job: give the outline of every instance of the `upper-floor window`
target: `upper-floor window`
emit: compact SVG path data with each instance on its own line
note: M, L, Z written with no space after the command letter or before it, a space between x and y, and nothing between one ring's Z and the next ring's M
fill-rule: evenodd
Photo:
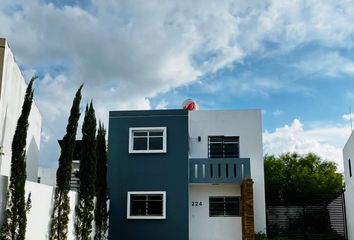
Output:
M208 154L209 158L239 158L239 137L237 136L209 136L208 139Z
M127 207L127 219L166 219L166 191L150 191L148 192L128 192Z
M167 132L166 127L151 127L149 128L129 128L129 153L164 153L167 151L166 146L166 142Z

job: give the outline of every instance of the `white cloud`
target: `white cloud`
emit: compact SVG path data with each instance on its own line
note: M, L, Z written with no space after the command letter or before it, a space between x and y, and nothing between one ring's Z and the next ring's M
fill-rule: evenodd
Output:
M282 111L278 109L272 112L273 117L274 116L279 116L283 114L283 111Z
M301 61L294 66L298 68L307 73L317 73L322 75L326 75L332 77L334 77L345 74L346 75L354 75L354 63L351 59L343 58L338 52L323 53L317 53L310 56L305 60Z
M169 103L165 100L161 100L156 106L155 109L166 109L166 108L168 104Z
M346 98L350 100L353 100L354 98L354 92L348 91L347 91L345 95Z
M45 143L49 142L50 138L50 135L46 132L42 130L41 134L41 138L44 143Z
M84 95L94 99L96 110L100 118L107 119L107 110L124 109L147 109L151 108L149 99L160 93L197 81L201 77L232 66L235 62L241 62L248 56L254 55L267 56L267 43L276 46L275 52L285 53L303 44L315 42L321 45L348 48L353 46L352 38L354 31L354 3L350 0L328 1L259 0L251 1L232 0L216 1L189 0L167 1L150 0L142 2L137 0L123 1L93 0L90 7L83 9L77 6L68 6L58 7L40 0L2 0L0 7L0 35L7 38L18 61L28 75L35 69L44 76L37 85L37 102L48 124L55 125L62 136L64 131L67 117L74 93L81 83L85 81ZM254 92L267 96L270 91L279 91L287 86L286 79L260 79L235 80L226 85L237 92ZM353 73L353 64L346 64L343 71ZM55 133L53 138L59 138L59 133ZM225 87L222 82L220 87Z
M354 119L354 114L352 113L348 113L350 114L343 114L342 117L343 119L349 121Z
M225 96L229 97L249 95L254 95L258 97L268 98L274 93L284 92L291 93L301 93L302 95L311 93L311 90L303 86L298 85L293 82L288 82L280 80L276 77L273 78L265 76L260 76L251 72L244 72L236 76L229 77L221 76L217 81L203 82L199 85L201 86L198 92L203 93L209 94L222 93L221 97Z
M0 12L1 29L0 34L7 37L14 48L15 54L25 68L47 67L65 65L68 69L65 76L70 80L65 84L67 89L85 81L89 87L95 86L95 97L102 97L107 87L116 89L111 95L115 100L111 101L119 109L119 102L139 101L178 86L189 84L205 74L212 73L229 66L236 61L241 61L252 53L264 51L264 42L276 43L282 51L308 42L315 41L327 45L351 46L352 42L352 35L354 31L352 11L354 4L349 1L326 2L320 1L252 1L248 2L240 1L180 1L148 1L143 4L139 1L92 1L91 12L76 6L57 7L39 0L17 1L4 0ZM256 85L260 88L273 89L281 80L271 82L259 78L258 85L242 84L240 91L247 91ZM353 72L353 66L348 64L342 68L347 72ZM53 97L47 101L55 101Z
M299 119L294 119L291 125L286 125L280 128L278 128L273 132L265 131L263 135L264 149L264 153L279 155L286 152L297 152L303 154L311 152L318 154L322 159L331 160L337 163L339 171L343 171L342 149L350 134L350 128L347 126L315 126L309 129L305 129L304 126Z

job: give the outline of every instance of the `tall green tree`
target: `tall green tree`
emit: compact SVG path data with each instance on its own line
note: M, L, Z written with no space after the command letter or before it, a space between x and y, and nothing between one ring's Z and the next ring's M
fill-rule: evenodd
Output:
M82 150L80 162L79 176L80 182L78 202L78 205L76 209L76 225L75 227L77 240L89 240L92 230L92 224L94 217L94 204L95 190L96 168L96 123L95 112L91 100L90 106L86 106L85 116L82 128Z
M318 155L311 153L305 155L301 155L297 153L286 153L277 157L273 155L266 155L264 159L265 183L265 190L267 199L285 200L291 198L294 194L304 196L316 193L337 193L343 191L344 186L343 183L343 178L342 174L337 172L337 168L334 162L322 160Z
M105 135L106 135L106 131L103 124L100 121L99 126L97 133L97 160L96 183L96 196L95 219L95 235L94 240L102 240L107 239L108 222L107 201L107 151Z
M12 143L11 172L9 188L7 193L8 199L4 222L1 228L0 239L3 240L24 240L26 231L27 217L26 215L30 205L30 196L28 199L28 204L26 203L25 196L26 168L26 142L28 126L29 126L28 119L31 109L33 98L33 91L32 87L34 80L38 77L32 77L27 87L22 108L21 114L18 120Z
M77 91L74 98L69 118L65 136L63 137L62 144L61 153L59 159L59 166L57 172L57 186L55 190L54 206L52 216L50 235L49 240L63 240L67 239L68 227L70 208L70 203L68 194L70 190L70 183L72 167L72 162L74 153L75 145L75 141L78 124L78 121L80 117L80 112L81 92L83 85L81 85Z

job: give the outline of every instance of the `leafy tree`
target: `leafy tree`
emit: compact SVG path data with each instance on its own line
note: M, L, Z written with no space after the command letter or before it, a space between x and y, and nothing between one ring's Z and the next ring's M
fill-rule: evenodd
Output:
M1 228L0 239L3 240L24 240L26 231L27 219L26 215L30 207L30 195L26 204L25 196L26 168L26 142L28 126L29 126L28 119L31 109L33 98L33 92L32 87L34 80L38 77L32 77L27 87L22 108L21 114L18 120L12 143L11 172L9 188L7 194L8 199L4 222Z
M75 145L75 141L78 124L80 113L81 91L83 86L82 84L77 91L73 102L66 130L66 134L63 138L61 152L59 159L59 166L57 172L57 186L55 191L54 210L53 208L51 227L50 236L50 240L63 240L67 239L68 227L70 208L70 203L68 194L70 190L70 183L72 166L72 162L74 153Z
M102 240L107 238L107 228L108 230L107 221L108 221L107 202L107 152L105 134L106 136L106 131L103 124L100 121L97 136L97 162L96 185L96 197L95 220L95 240Z
M94 218L93 212L94 210L95 185L96 173L96 123L95 112L91 101L90 106L86 106L85 116L82 128L82 153L80 161L79 177L80 181L78 204L76 208L76 225L75 227L77 240L89 240L92 230L92 222Z
M337 172L336 163L329 161L323 161L320 157L315 154L311 153L305 155L301 155L297 153L286 153L276 157L273 155L266 155L264 160L265 180L265 191L267 200L274 199L283 200L291 198L294 194L304 196L319 193L337 193L343 191L344 186L343 183L343 175Z

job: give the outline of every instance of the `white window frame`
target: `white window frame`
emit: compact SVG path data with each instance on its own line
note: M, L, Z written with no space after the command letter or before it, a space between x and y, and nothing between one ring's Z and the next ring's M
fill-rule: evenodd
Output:
M129 153L166 153L167 151L167 128L165 127L132 127L134 128L129 128ZM148 150L150 149L144 150L134 150L133 132L135 131L162 131L163 133L163 149L159 150ZM148 143L147 143L149 147L149 135L147 138Z
M166 219L166 191L129 191L127 194L127 219ZM131 204L131 195L148 195L150 194L161 194L163 198L163 203L162 201L163 207L163 209L162 216L132 216L131 213L130 202Z

